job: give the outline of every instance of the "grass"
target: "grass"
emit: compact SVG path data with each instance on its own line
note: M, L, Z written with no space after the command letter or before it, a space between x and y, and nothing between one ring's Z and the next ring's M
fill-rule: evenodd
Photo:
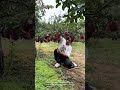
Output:
M73 43L73 48L72 46L73 49L73 53L75 51L79 53L79 52L84 53L85 53L85 43L77 42L78 43Z
M17 84L14 82L1 82L0 85L0 90L27 90L23 88L21 84L22 83L17 82Z
M86 80L90 81L94 86L100 90L118 90L114 88L118 87L117 86L117 83L116 85L113 83L118 82L119 75L120 61L119 62L120 58L120 48L119 46L120 42L119 40L115 41L113 41L110 39L101 39L95 40L93 39L89 41L87 45L88 49L88 60L86 64Z
M57 75L57 71L56 73L54 69L53 71L53 69L49 67L49 65L45 64L47 63L41 60L40 61L36 61L36 79L35 84L36 82L36 90L48 90L48 88L46 86L47 83L56 83L63 82L63 80L62 80L60 75L58 73Z
M5 66L5 70L3 75L0 75L0 90L33 90L33 89L35 85L36 90L50 90L50 87L46 86L47 83L53 83L54 85L54 87L52 87L52 90L72 90L71 85L68 85L69 82L70 84L70 81L66 80L63 79L60 69L57 69L53 67L53 66L55 62L53 55L53 51L58 47L58 44L53 42L47 43L37 44L35 50L35 45L34 40L21 40L17 41L12 44L9 40L5 39L2 39L2 46L5 52L4 53L6 54L4 58ZM78 42L73 44L73 52L84 53L84 49L85 45L82 43ZM72 54L71 57L74 57L74 54ZM64 84L67 83L67 86ZM11 52L12 50L12 54ZM37 56L36 54L37 52Z
M41 43L43 44L36 43L36 47L38 52L36 53L38 53L35 64L36 68L35 69L36 74L35 76L36 90L49 90L51 89L45 86L47 82L48 83L66 83L67 85L68 86L64 85L61 84L57 85L55 86L58 86L51 90L74 90L70 87L72 86L67 84L67 83L71 83L70 81L66 80L65 81L61 75L61 73L60 69L57 69L53 67L53 66L55 62L53 54L54 50L58 47L58 44L53 42L49 43ZM75 43L73 43L73 52L80 52L84 53L84 49L85 45L83 43L77 42ZM75 55L73 54L70 56L72 57ZM60 88L62 89L57 89Z
M0 76L1 77L0 80L0 89L3 90L33 90L34 86L34 79L35 73L34 75L35 63L35 53L36 55L34 44L35 44L33 40L21 40L17 41L12 44L11 42L10 44L10 41L6 39L2 39L2 43L3 51L4 49L5 53L8 53L4 58L5 67L4 74Z
M35 79L35 84L36 90L50 90L48 89L50 88L46 87L46 83L50 83L71 82L67 80L64 80L61 76L61 72L59 69L55 69L53 66L54 62L53 53L54 49L56 49L58 45L57 43L52 43L54 42L47 43L37 44L36 49L37 47L37 52L35 50L35 45L34 40L21 40L23 41L18 41L13 44L12 52L13 50L12 60L11 57L11 53L9 52L9 55L5 57L5 71L4 75L0 78L0 90L33 90L31 89L35 86L31 83L34 83L34 77ZM111 90L112 87L116 87L117 83L115 86L114 83L118 81L119 76L118 71L119 73L120 63L119 59L120 57L120 53L119 40L115 41L111 41L110 39L100 39L98 40L91 40L87 46L89 55L88 60L86 66L86 79L92 83L98 88L101 90L105 89L106 90ZM73 43L73 50L70 58L75 57L74 53L85 53L85 49L84 51L85 46L84 43L76 42L78 43ZM11 43L7 40L2 40L3 45L2 46L9 51L12 51L11 50ZM59 90L58 88L62 88L61 90L65 90L63 89L69 90L70 86L65 86L61 85L61 86L56 85L53 90ZM35 54L37 53L37 58ZM36 61L35 59L36 57ZM34 74L35 72L35 76ZM104 82L104 86L103 84Z
M117 66L120 65L119 58L120 58L120 54L119 49L120 51L119 42L120 44L119 40L117 41L112 41L109 39L101 39L97 41L98 42L92 41L90 42L88 46L89 54L89 61L87 62L94 62L104 64L112 64L113 66L113 64ZM96 42L96 46L95 44Z

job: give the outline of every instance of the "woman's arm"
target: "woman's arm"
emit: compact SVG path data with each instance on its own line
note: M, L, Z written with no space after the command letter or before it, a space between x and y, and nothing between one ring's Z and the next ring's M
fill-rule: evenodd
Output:
M68 57L68 55L67 55L63 52L62 52L59 50L57 50L57 52L65 57Z

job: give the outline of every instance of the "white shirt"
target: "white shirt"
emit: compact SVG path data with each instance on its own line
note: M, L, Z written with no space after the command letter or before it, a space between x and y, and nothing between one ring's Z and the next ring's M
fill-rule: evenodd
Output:
M62 37L61 38L58 49L61 50L66 44L66 40Z
M63 52L69 57L71 53L72 49L71 45L66 45L66 38L65 40L62 36L61 38L58 49Z
M72 49L72 46L70 45L66 45L66 47L65 54L69 57L71 53Z

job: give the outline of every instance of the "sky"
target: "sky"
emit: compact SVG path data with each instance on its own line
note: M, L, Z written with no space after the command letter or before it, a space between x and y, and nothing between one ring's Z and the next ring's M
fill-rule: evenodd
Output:
M45 19L47 23L49 19L51 16L54 16L54 14L58 16L59 14L62 15L66 13L67 12L66 8L65 11L63 11L61 6L60 5L57 9L56 6L56 0L43 0L43 3L46 5L51 5L55 7L52 9L46 10L45 16L41 18L44 20Z

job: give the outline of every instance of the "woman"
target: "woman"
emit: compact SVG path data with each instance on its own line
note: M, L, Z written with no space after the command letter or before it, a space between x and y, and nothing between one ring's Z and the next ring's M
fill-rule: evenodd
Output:
M55 49L54 53L54 57L56 61L55 67L59 67L62 62L66 67L68 67L70 69L75 67L78 65L74 63L69 59L72 49L72 46L70 44L70 40L68 40L66 41L62 36L61 38L61 44L60 44L58 49ZM66 42L66 43L65 44L65 42Z

